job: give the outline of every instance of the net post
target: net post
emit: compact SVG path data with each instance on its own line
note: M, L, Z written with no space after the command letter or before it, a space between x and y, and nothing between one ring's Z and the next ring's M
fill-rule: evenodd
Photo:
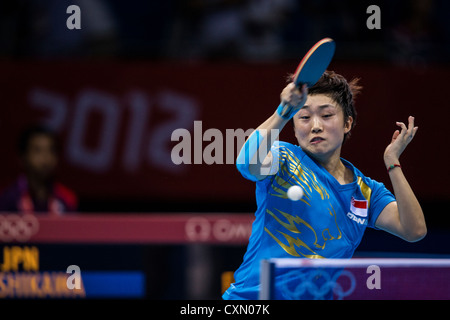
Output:
M261 268L260 273L260 283L259 300L270 300L274 298L274 281L273 276L274 278L275 263L266 259L262 259L260 264Z

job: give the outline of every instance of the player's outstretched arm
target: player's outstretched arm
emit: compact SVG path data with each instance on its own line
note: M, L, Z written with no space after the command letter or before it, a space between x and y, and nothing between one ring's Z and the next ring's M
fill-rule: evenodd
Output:
M236 161L238 170L246 177L254 181L261 180L267 176L271 172L270 168L273 162L272 155L270 151L271 147L278 137L281 131L289 120L299 111L306 101L307 95L307 88L305 84L301 89L301 93L294 83L289 83L283 90L280 96L281 102L277 110L250 135L242 147Z
M376 226L411 242L417 241L423 238L426 234L427 230L424 215L420 205L415 195L401 169L399 159L401 154L414 137L419 127L414 127L414 117L410 116L408 119L408 128L403 122L396 122L401 129L394 132L391 142L385 150L384 157L384 161L390 177L396 199L396 201L389 204L381 213L376 222Z

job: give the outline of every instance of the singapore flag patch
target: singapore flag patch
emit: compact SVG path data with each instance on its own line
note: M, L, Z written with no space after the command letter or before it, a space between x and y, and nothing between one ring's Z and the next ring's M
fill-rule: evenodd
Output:
M357 200L352 197L351 199L351 203L350 210L353 214L358 216L361 217L367 217L368 211L368 201L366 200Z

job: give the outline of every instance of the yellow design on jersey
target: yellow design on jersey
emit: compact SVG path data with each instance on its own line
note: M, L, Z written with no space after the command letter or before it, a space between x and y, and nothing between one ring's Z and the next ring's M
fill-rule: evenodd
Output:
M335 210L329 203L328 214L334 217L334 221L335 231L328 228L321 230L315 230L309 222L298 216L287 213L275 208L278 213L282 215L283 219L267 208L266 212L277 221L284 230L276 229L277 236L266 227L264 229L288 254L298 257L302 256L308 258L325 258L319 254L314 250L322 250L325 248L327 241L341 239L342 235L341 231L337 223ZM314 172L302 164L290 149L279 149L280 156L286 159L285 165L280 168L281 171L275 176L269 191L269 195L287 199L287 190L294 185L300 185L304 191L304 195L301 201L311 207L310 200L314 192L318 193L322 200L328 200L330 197L326 189L318 182ZM302 232L310 233L308 239L314 239L313 243L307 244L301 238L305 239L307 234L302 236ZM294 237L283 231L288 231L300 236ZM298 225L303 226L302 231L298 230ZM287 245L282 241L283 237L288 244ZM360 186L364 183L361 181Z

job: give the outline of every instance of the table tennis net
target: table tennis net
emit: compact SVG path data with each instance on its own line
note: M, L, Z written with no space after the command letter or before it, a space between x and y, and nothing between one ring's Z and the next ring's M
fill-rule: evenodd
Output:
M376 258L330 259L288 259L269 259L261 261L261 282L259 298L263 300L416 300L445 300L450 299L450 259Z

